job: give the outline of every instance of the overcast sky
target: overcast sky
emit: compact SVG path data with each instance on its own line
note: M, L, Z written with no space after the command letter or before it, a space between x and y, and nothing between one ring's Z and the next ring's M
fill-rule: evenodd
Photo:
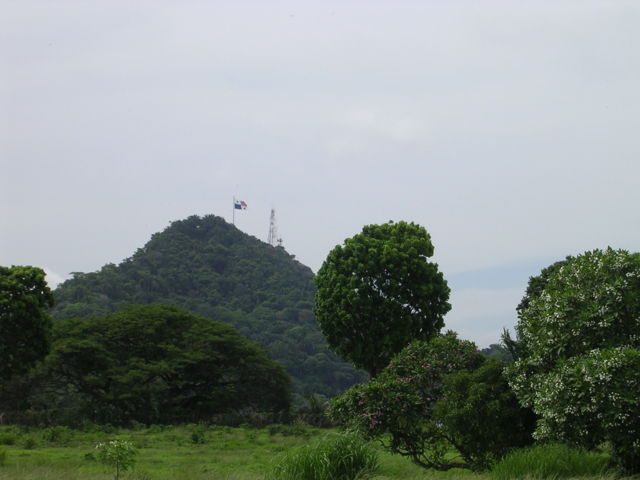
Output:
M294 1L57 1L3 0L0 4L0 265L29 264L46 268L53 283L74 271L95 271L108 262L119 263L174 220L212 213L231 220L233 196L246 202L249 208L235 215L238 228L266 241L270 209L275 207L279 232L288 251L316 272L331 249L369 224L401 219L421 224L430 232L436 249L434 258L452 286L452 307L446 325L482 346L496 342L503 327L512 327L528 277L567 255L609 246L637 251L640 240L640 2L634 1Z

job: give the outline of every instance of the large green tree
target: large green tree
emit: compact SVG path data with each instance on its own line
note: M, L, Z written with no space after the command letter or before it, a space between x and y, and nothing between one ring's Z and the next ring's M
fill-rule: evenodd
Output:
M220 413L255 411L286 412L290 403L290 379L283 367L271 360L261 348L249 342L230 326L200 317L174 306L146 305L132 305L103 317L62 321L55 325L52 351L47 360L48 376L60 385L71 386L76 393L85 399L85 413L95 422L122 423L133 420L150 423L203 420Z
M518 335L524 353L509 369L509 382L522 404L533 408L540 418L536 432L537 438L561 440L588 447L607 441L613 445L615 456L627 470L640 472L640 401L638 379L640 336L640 254L610 249L594 250L570 259L550 274L541 292L519 311Z
M428 260L434 251L430 236L422 226L401 221L365 226L361 232L333 249L318 272L315 280L317 288L315 311L316 317L331 348L339 355L375 376L388 364L389 360L413 339L428 340L440 331L444 324L443 316L452 308L448 302L450 290L437 265Z
M0 382L8 380L12 375L26 372L49 352L50 340L51 320L46 310L53 305L53 296L45 280L45 272L39 268L28 266L0 267Z

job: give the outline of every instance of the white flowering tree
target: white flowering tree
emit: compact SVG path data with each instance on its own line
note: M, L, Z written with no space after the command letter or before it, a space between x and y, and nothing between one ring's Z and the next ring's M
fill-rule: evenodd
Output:
M105 443L103 442L97 444L96 448L98 452L98 460L102 463L109 466L115 467L115 475L114 480L119 480L121 472L131 469L135 464L135 458L137 451L132 442L124 440L113 440Z
M509 382L523 406L531 406L540 418L535 434L536 438L560 440L589 448L607 440L612 444L615 458L629 472L640 472L640 254L610 248L605 251L595 250L570 259L550 275L543 291L519 311L518 334L526 353L508 369Z

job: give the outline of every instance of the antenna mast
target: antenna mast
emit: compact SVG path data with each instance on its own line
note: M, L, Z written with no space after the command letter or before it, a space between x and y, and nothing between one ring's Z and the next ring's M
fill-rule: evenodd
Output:
M270 225L268 237L267 242L273 246L282 246L282 239L278 237L277 230L275 213L275 209L272 207L270 217Z

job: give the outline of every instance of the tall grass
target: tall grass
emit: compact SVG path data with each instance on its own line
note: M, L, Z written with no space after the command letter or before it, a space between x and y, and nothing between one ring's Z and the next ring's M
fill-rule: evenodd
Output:
M562 444L546 444L518 450L513 452L495 465L490 474L493 479L498 480L523 479L553 479L577 477L602 477L610 474L609 469L610 460L608 455L596 453L578 449L574 449Z
M360 437L354 434L334 434L326 436L315 442L295 450L285 455L273 468L267 476L267 480L351 480L367 478L379 470L379 464L377 452L366 442Z

